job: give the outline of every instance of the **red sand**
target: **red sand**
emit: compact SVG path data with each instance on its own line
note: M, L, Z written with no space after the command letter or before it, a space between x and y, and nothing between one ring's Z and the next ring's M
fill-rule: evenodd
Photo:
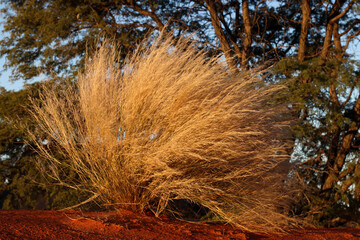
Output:
M229 225L198 223L181 222L164 217L156 218L150 215L133 213L129 211L109 212L100 212L84 213L77 211L41 211L19 210L12 210L10 211L0 211L0 240L21 239L55 239L59 240L82 239L129 239L133 240L140 239L161 239L165 240L178 239L198 239L202 240L217 239L250 239L295 240L311 240L324 239L329 240L360 239L360 229L348 228L326 229L310 229L293 231L286 235L265 235L249 233L244 232Z

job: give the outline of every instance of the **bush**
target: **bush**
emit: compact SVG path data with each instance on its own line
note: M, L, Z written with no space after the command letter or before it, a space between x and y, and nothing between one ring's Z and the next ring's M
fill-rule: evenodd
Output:
M56 145L71 163L66 166L52 155L46 144L39 143L40 154L48 160L44 165L49 165L48 170L58 181L63 181L62 171L66 168L71 168L79 175L79 181L63 182L74 188L85 188L113 206L138 210L152 210L157 216L169 208L169 203L177 199L187 200L209 209L218 217L245 230L256 231L266 231L281 230L295 220L288 216L290 191L286 185L289 170L287 148L284 138L287 133L282 107L269 105L270 98L279 90L279 86L261 86L258 72L244 72L235 76L230 74L218 58L207 58L204 52L196 50L188 39L171 39L161 36L150 45L146 42L119 68L118 53L113 43L105 41L94 55L87 60L85 71L79 75L77 84L74 88L45 89L40 102L34 102L33 115L41 128L49 137L48 141Z
M70 205L70 206L89 198L89 194L69 189L65 187L53 184L56 183L50 179L43 176L41 170L36 167L36 154L33 150L33 143L28 139L27 132L30 128L35 136L39 139L43 138L43 132L35 133L38 124L33 121L33 118L25 106L30 104L28 97L37 100L42 83L37 82L30 84L26 84L23 89L16 91L7 91L0 87L0 209L35 209L39 210L50 209L61 209ZM93 205L88 204L80 206L84 210L93 209ZM69 177L73 177L71 169L66 173ZM57 149L52 149L54 155ZM50 80L45 84L51 84Z

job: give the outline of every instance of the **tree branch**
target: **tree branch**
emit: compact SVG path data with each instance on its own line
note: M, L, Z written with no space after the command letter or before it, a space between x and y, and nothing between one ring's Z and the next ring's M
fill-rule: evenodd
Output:
M351 96L353 92L355 86L353 85L350 90L350 92L346 100L342 103L340 107L343 108L348 102L351 98Z
M232 50L224 32L221 26L220 19L219 20L217 9L213 0L204 0L207 5L208 10L210 14L213 27L214 27L215 33L217 36L220 42L222 50L225 56L226 60L227 63L231 72L236 73L238 70L232 56Z
M145 16L147 16L153 19L157 25L159 27L157 27L159 31L163 31L167 32L164 27L164 25L161 21L159 17L153 12L148 11L144 9L142 9L139 5L138 6L134 0L132 0L130 4L129 3L125 4L128 7L136 11Z
M351 1L345 10L339 14L335 17L334 17L328 22L331 24L335 23L337 21L347 13L351 8L355 1L353 0L351 0ZM339 4L340 6L336 8L340 9L344 3L343 2L339 2Z
M308 32L310 21L311 8L310 7L310 1L308 0L302 0L302 4L301 2L302 8L302 18L301 29L298 54L298 59L300 64L304 62L305 58L306 47Z

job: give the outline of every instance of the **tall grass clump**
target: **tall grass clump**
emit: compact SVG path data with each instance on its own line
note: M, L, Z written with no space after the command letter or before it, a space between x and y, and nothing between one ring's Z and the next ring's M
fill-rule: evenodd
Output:
M183 199L205 207L220 219L251 231L270 231L283 229L294 220L288 216L289 206L289 194L286 186L288 171L287 144L283 141L287 134L283 111L281 107L268 104L269 100L280 88L275 86L261 86L257 72L245 72L231 76L219 58L207 58L204 52L197 50L187 38L176 39L159 37L149 46L148 42L141 45L120 68L116 48L113 43L106 41L87 61L84 72L80 74L74 88L45 88L39 102L35 102L32 111L40 127L47 135L47 140L57 147L62 155L66 157L68 164L58 160L47 144L39 143L38 149L49 172L60 181L64 181L61 174L68 167L78 174L77 182L64 182L74 188L83 188L96 194L103 200L119 208L129 208L135 210L151 210L157 215L168 209L171 202L177 199Z

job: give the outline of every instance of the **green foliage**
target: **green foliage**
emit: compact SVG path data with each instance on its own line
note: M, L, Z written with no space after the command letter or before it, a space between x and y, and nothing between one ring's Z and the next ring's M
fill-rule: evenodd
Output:
M2 161L0 164L0 181L1 179L0 188L0 209L61 209L78 204L89 196L83 193L58 185L51 181L43 175L36 166L35 156L27 156L22 158L15 166L6 161Z
M299 204L299 212L308 213L315 223L325 226L333 226L348 221L357 220L359 215L360 183L357 177L360 171L359 150L360 104L359 92L360 88L359 61L355 59L351 52L349 45L356 43L356 39L359 35L359 16L357 12L360 2L340 1L309 1L310 16L308 21L312 21L307 34L302 36L306 39L305 45L294 47L297 51L281 61L276 65L274 72L288 88L287 92L281 95L282 100L291 104L293 112L298 118L298 122L293 127L295 146L292 159L298 163L297 173L299 178L308 189L304 192L304 197ZM305 55L302 59L298 55L301 46ZM306 25L297 25L297 32ZM302 1L301 7L305 6L306 1ZM301 8L302 14L307 8ZM304 18L304 14L299 15ZM306 32L301 30L302 34Z
M206 1L190 0L133 1L121 0L114 1L94 0L86 1L66 0L31 0L27 1L1 0L5 6L2 11L6 18L3 31L10 35L0 41L0 56L7 56L6 68L13 70L12 80L29 79L42 73L46 75L59 75L63 74L69 77L75 77L78 70L83 68L86 47L95 48L95 40L102 37L113 39L118 44L122 57L120 61L130 52L132 52L147 35L163 31L176 37L184 33L194 35L200 47L206 49L209 55L223 51L218 35L211 19ZM252 20L251 28L252 36L247 55L247 61L253 66L280 59L288 55L292 49L288 46L296 43L299 36L298 26L291 19L299 20L300 16L298 12L299 6L297 2L288 2L271 5L265 2L249 1L249 15ZM228 43L237 66L240 66L245 26L240 9L242 1L216 1L215 7L224 28L223 37ZM288 31L291 25L297 31Z
M139 42L151 31L160 28L167 20L172 19L168 24L169 28L185 29L182 25L188 23L190 27L186 30L191 31L199 29L199 24L193 20L189 21L186 7L190 1L184 1L180 4L176 1L142 1L138 3L124 0L110 1L92 0L88 1L68 0L35 0L25 1L2 0L4 7L1 13L5 15L4 31L10 35L0 41L0 56L6 56L7 60L5 67L13 70L12 80L29 79L42 73L50 76L63 74L69 77L74 77L79 69L83 67L86 48L90 46L94 47L95 42L100 36L116 40L120 47L119 51L123 57L130 51L134 50ZM197 11L195 7L192 11Z
M344 160L344 164L334 176L335 184L331 189L324 189L326 181L335 165L335 159L339 159L339 152L345 150L344 139L358 129L359 123L359 116L356 110L357 93L353 94L353 89L359 89L359 81L358 62L349 60L339 61L332 59L325 61L318 58L313 58L300 65L296 59L286 59L277 64L274 73L280 73L284 78L284 82L288 87L288 93L281 97L287 96L282 101L293 103L293 110L300 120L293 128L296 140L296 149L293 154L293 159L299 163L298 170L301 179L311 190L306 191L307 200L303 202L302 211L311 213L314 223L326 226L336 224L331 221L337 217L348 220L356 220L359 215L359 200L357 189L360 183L357 174L359 149L355 147L359 141L359 136L355 134L350 148L346 149ZM330 86L335 86L339 104L335 102L330 93ZM333 74L336 69L336 75ZM349 188L352 184L353 188Z
M6 155L14 164L19 159L25 150L24 148L26 139L26 126L33 127L31 123L31 119L27 109L26 110L26 105L29 104L28 97L31 96L36 97L36 95L38 90L39 84L35 84L33 85L27 85L25 89L18 92L6 91L5 89L1 89L0 96L0 152Z
M75 191L63 186L55 185L53 180L47 178L37 165L37 155L34 151L33 147L27 136L27 130L30 129L36 132L37 127L29 113L26 107L30 103L28 97L38 98L42 83L36 83L31 85L26 85L25 89L21 90L17 92L1 90L0 97L0 156L2 159L0 162L0 209L59 209L77 204L87 198L88 194ZM72 171L67 173L68 178L76 178L76 176ZM44 139L44 135L38 135L39 139Z

